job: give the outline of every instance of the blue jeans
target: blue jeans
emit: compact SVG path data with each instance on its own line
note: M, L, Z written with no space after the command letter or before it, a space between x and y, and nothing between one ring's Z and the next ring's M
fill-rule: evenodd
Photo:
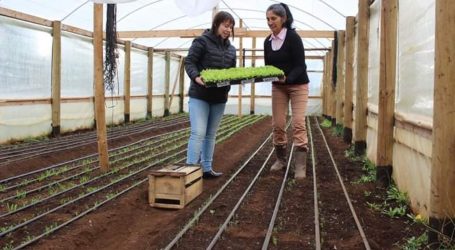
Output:
M202 100L189 97L189 113L191 128L191 132L188 145L187 156L187 164L201 164L204 172L210 171L212 168L213 157L216 137L216 133L223 115L226 104L224 103L218 103L212 104Z

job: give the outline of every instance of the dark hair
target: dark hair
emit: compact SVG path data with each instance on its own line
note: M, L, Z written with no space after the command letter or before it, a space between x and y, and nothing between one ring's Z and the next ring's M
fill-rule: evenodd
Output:
M286 20L283 26L289 29L294 29L292 26L294 20L293 19L292 13L290 11L289 6L284 3L280 3L278 4L274 4L270 5L267 9L267 13L268 11L272 11L274 14L279 16L285 19Z
M234 32L235 20L231 14L225 11L220 11L214 16L211 29L211 32L216 35L217 31L219 27L223 22L228 21L232 24L232 37L234 37Z

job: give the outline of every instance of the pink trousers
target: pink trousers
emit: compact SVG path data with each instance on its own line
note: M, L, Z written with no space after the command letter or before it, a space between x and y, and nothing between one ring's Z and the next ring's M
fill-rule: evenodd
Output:
M273 141L274 145L287 145L287 135L285 130L286 124L286 120L288 113L289 101L291 105L293 136L293 142L295 146L307 150L308 148L308 141L305 123L305 114L307 107L309 90L308 89L308 84L301 84L285 85L273 84L272 89L272 115Z

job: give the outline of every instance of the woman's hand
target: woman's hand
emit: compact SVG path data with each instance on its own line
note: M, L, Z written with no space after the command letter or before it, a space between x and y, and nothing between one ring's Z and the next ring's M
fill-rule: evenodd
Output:
M205 84L202 78L202 77L199 76L195 78L195 82L200 85L205 86Z
M286 76L282 76L284 77L279 77L278 81L276 81L276 83L281 84L285 84L286 80Z

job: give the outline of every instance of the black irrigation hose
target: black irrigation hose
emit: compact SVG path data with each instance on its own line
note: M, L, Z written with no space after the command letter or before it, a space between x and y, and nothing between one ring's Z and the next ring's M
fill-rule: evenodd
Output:
M346 200L348 204L353 217L362 239L365 247L367 250L371 249L361 224L358 218L348 193L345 187L344 182L341 176L336 163L334 159L331 151L324 134L321 128L317 119L318 118L315 118L318 129L319 129L330 157L333 164L333 166L337 174L338 179L343 190Z
M13 249L21 249L27 246L57 230L73 222L91 212L95 210L109 201L113 199L147 181L148 177L137 182L130 187L116 194L112 197L107 199L99 204L96 205L80 214L66 222L65 222L38 236L29 241L25 242ZM155 165L170 158L172 158L181 153L185 152L187 150L183 150L176 153L145 168L135 172L104 187L87 194L74 200L70 202L53 209L54 211L62 207L75 202L76 201L105 189L123 180L154 166ZM176 161L179 162L186 158ZM45 214L48 214L52 211L49 211ZM29 221L27 224L31 223L33 221ZM220 138L220 140L224 140L224 138ZM259 121L258 119L253 122ZM263 146L266 143L264 142ZM240 129L244 127L242 126Z
M313 179L313 183L314 209L314 213L315 219L314 217L315 229L315 246L316 250L320 250L321 248L320 224L319 217L318 196L317 186L316 179L317 181L316 170L315 154L314 149L315 149L313 141L313 135L311 127L311 119L307 119L308 123L308 127L311 150L312 165Z
M130 174L105 186L94 191L79 197L74 200L68 202L50 210L29 220L22 223L18 224L11 228L1 233L0 232L0 237L5 235L39 219L59 209L75 202L90 195L100 191L113 185L123 180L146 170L168 159L170 159L186 151L186 149L173 154L150 165L137 171ZM38 202L35 203L12 212L7 214L1 215L0 218L10 214L14 213L19 210L22 210L33 205L37 204ZM247 120L253 123L263 118L264 117L259 117L259 119L249 119ZM40 201L41 202L47 200L64 192L61 192L60 193ZM98 179L103 176L100 176L90 181L91 182L96 179ZM74 186L73 188L63 191L66 192L75 188ZM78 185L79 186L89 183L88 182ZM237 131L245 126L238 127L241 127ZM230 137L230 134L226 135ZM249 123L245 125L246 127ZM229 132L229 129L226 131ZM219 139L221 140L225 138ZM235 129L236 127L232 128Z
M206 201L204 206L197 211L197 212L192 218L184 227L175 237L165 248L165 250L168 250L172 248L182 237L194 224L213 202L224 190L235 178L248 164L254 157L264 146L268 141L271 138L272 134L270 134L254 153L248 158L230 178L226 182L216 193L215 195L211 197L208 201Z
M286 185L286 182L290 167L294 150L294 144L292 144L291 151L287 164L286 170L283 179L277 200L273 213L272 217L270 221L268 229L262 246L262 250L266 250L268 247L275 223L276 218L278 213L281 202L282 196L284 192L284 189Z

